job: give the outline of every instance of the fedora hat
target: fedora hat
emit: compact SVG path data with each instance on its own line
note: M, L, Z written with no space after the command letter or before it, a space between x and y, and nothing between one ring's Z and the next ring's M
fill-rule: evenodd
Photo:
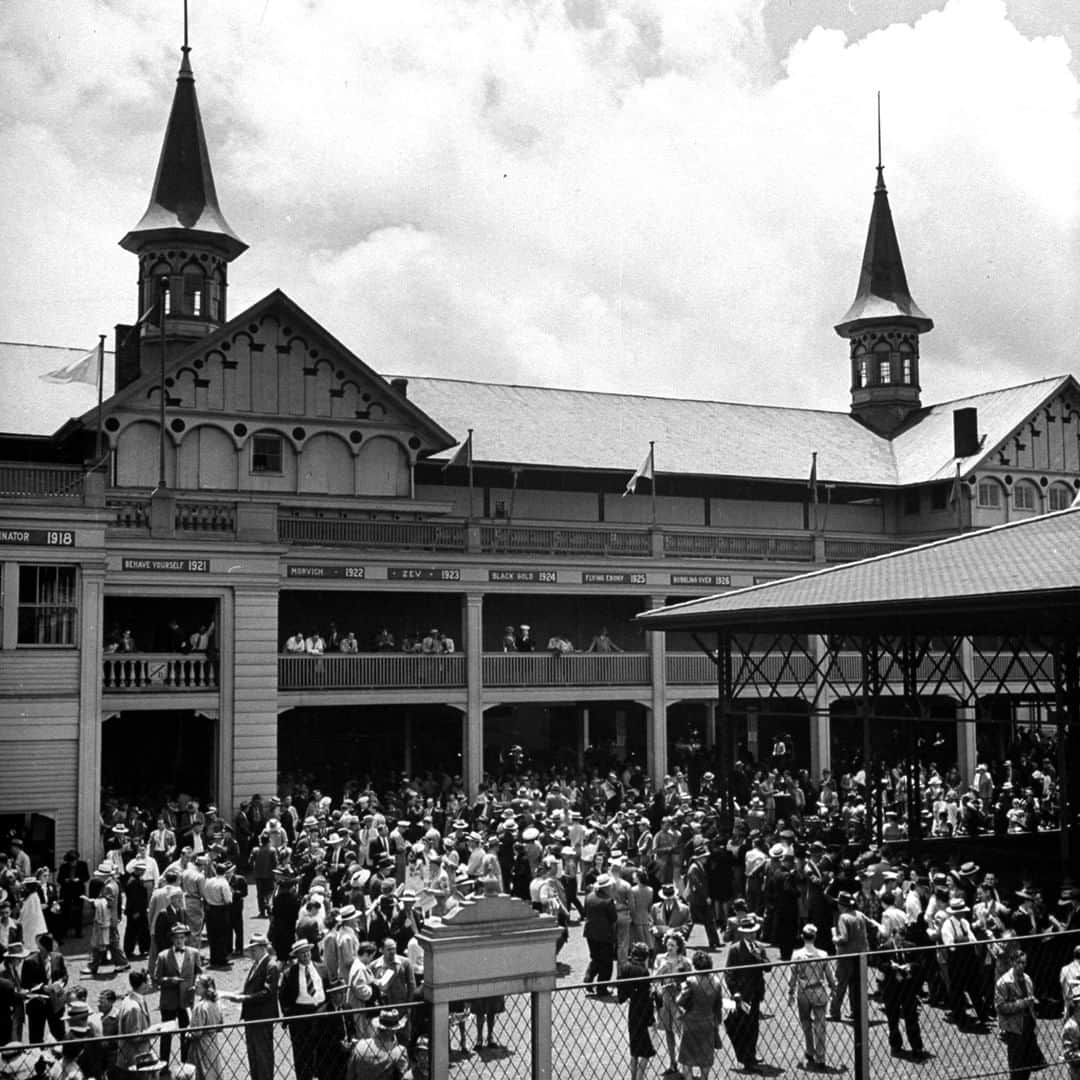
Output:
M261 946L267 946L270 944L266 934L262 932L255 932L250 935L247 944L248 947Z
M170 932L173 936L178 934L189 935L191 932L190 928L186 923L178 922L171 926Z
M959 897L954 897L949 901L948 910L950 914L958 914L970 911L970 909L964 900Z
M298 956L305 951L310 951L314 948L311 941L305 938L298 938L289 951L290 958Z
M373 1024L382 1031L398 1031L404 1028L406 1024L406 1019L398 1009L382 1009Z
M350 904L347 904L340 909L338 913L339 920L343 922L349 921L357 917L359 913L354 905Z
M739 918L736 927L738 932L744 934L755 933L759 931L762 924L760 919L755 914L749 914Z
M676 897L676 889L673 883L667 883L662 885L659 891L661 897L665 899L672 899Z
M601 873L595 881L595 888L598 890L609 888L613 882L611 875L607 873Z
M159 1072L165 1067L166 1063L158 1058L156 1054L153 1050L148 1050L138 1054L135 1058L133 1064L133 1070L139 1072Z

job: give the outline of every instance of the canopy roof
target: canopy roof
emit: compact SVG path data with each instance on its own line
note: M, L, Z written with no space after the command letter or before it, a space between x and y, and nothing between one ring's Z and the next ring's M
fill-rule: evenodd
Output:
M639 614L636 619L649 630L765 630L816 633L862 630L896 634L912 626L971 633L1033 633L1080 629L1080 506L1058 512L952 537L905 550Z

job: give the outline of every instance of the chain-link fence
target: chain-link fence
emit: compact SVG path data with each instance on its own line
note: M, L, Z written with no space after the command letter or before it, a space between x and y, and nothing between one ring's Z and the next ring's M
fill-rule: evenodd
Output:
M535 1034L550 1041L553 1078L624 1080L636 1060L634 1076L656 1078L677 1071L683 1075L796 1075L801 1072L849 1074L857 1080L990 1080L1025 1080L1029 1070L1045 1066L1042 1077L1070 1077L1060 1039L1070 979L1080 985L1080 931L922 947L890 946L857 956L731 967L729 951L711 952L707 967L596 984L561 986L552 992L551 1027ZM129 1037L71 1039L64 1045L88 1078L114 1076L110 1069L131 1069L140 1057L144 1076L156 1060L175 1077L268 1080L346 1080L356 1055L383 1053L408 1063L417 1080L429 1077L431 1008L420 1003L401 1007L401 1029L383 1035L375 1051L371 1042L379 1010L327 1012L199 1029L153 1031ZM459 1080L525 1080L532 1076L533 1016L531 995L521 993L452 1004L449 1016L449 1076ZM55 1044L0 1050L0 1080L41 1075L43 1057L51 1068L61 1048Z

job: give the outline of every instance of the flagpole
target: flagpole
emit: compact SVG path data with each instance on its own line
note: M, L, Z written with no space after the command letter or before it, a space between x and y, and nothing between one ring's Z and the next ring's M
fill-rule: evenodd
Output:
M469 427L467 437L467 456L468 478L468 511L467 520L471 521L473 515L474 505L473 501L474 495L473 445L473 429Z
M656 506L656 474L654 450L655 442L650 439L650 456L651 504L652 525L655 527L657 521Z
M961 480L960 478L961 468L959 459L956 463L956 469L953 487L954 500L956 505L956 522L958 534L963 531L963 522L961 492Z
M818 498L817 475L817 461L818 453L813 450L812 455L811 482L812 520L812 531L818 531Z
M160 330L159 400L159 490L163 490L167 487L166 480L166 387L165 382L166 360L166 308L165 299L169 278L163 275L160 283L159 310Z
M103 403L104 345L106 335L100 333L98 348L98 392L96 438L96 448L95 452L96 466L100 466L103 452L103 420L102 413Z

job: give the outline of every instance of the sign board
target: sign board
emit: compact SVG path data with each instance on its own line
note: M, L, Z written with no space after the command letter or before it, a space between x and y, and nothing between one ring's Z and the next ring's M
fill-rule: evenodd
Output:
M73 530L67 529L37 529L14 527L0 528L0 544L7 545L72 547L75 543L75 534Z
M604 572L582 571L582 584L623 585L647 585L647 575L643 572Z
M731 575L723 574L681 573L672 573L670 577L671 585L696 586L703 586L712 587L721 586L725 587L731 585Z
M289 564L286 569L287 577L292 578L315 579L342 579L363 580L366 575L365 567L353 565L345 566L330 566L303 564Z
M408 581L461 581L461 571L457 568L418 567L390 567L387 571L387 580Z
M558 570L493 569L488 569L488 582L515 583L534 583L553 584L558 582Z
M187 559L147 558L125 557L122 560L122 570L127 571L169 572L186 573L209 573L209 559Z

